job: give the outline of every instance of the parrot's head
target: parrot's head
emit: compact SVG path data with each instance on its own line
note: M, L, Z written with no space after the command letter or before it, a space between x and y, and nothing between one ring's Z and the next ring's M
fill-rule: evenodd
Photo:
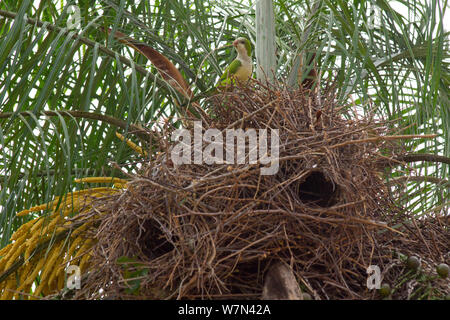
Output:
M238 37L233 43L233 45L236 49L239 54L244 55L248 55L250 58L251 56L251 45L250 41L246 38L242 37Z

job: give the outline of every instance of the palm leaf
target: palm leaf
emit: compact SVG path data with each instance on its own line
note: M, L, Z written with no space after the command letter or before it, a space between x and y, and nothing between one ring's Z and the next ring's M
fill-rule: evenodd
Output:
M149 59L155 66L163 78L178 91L188 99L192 97L192 93L189 86L180 72L169 59L159 52L153 48L145 44L140 43L133 39L118 31L113 34L121 42L133 48Z

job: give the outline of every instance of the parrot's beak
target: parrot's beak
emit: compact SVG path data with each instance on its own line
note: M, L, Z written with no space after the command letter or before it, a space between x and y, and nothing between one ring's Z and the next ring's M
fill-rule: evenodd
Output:
M237 47L238 43L238 40L236 40L233 42L233 46L236 47Z

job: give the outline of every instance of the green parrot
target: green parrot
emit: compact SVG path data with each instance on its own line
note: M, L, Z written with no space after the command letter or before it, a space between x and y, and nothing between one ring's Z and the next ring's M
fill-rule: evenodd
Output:
M243 37L239 37L233 42L233 46L234 46L238 54L237 56L225 70L223 74L215 86L201 93L192 99L191 99L180 107L185 107L189 104L195 102L199 100L216 94L232 84L236 84L236 82L245 82L251 77L253 68L251 55L252 53L251 44L249 40Z
M225 70L218 82L217 87L227 86L237 81L238 83L247 81L252 75L252 53L251 44L249 40L243 37L239 37L232 43L238 53L237 56Z

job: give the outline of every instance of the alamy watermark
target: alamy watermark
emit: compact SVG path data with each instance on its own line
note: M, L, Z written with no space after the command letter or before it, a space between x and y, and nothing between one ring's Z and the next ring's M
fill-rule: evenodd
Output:
M66 270L67 278L66 287L71 290L74 289L81 289L81 271L78 265L69 265Z
M79 7L75 5L69 5L67 8L67 12L69 15L69 17L66 25L69 30L80 27L81 25L81 12Z
M203 133L203 127L201 121L194 121L194 130L193 145L192 140L191 131L184 129L175 130L171 137L172 142L178 142L173 148L171 152L171 160L175 165L190 164L192 163L197 164L259 164L263 165L260 170L261 175L273 175L277 173L279 168L279 129L270 129L270 150L268 150L268 142L269 138L267 129L230 129L225 129L225 148L223 134L220 130L212 128L208 129Z
M376 27L381 25L382 17L382 12L380 8L376 5L369 2L367 5L367 26L369 29L373 29Z
M381 271L378 265L371 265L366 269L366 273L369 275L366 282L366 285L369 290L376 289L380 289L381 285Z

